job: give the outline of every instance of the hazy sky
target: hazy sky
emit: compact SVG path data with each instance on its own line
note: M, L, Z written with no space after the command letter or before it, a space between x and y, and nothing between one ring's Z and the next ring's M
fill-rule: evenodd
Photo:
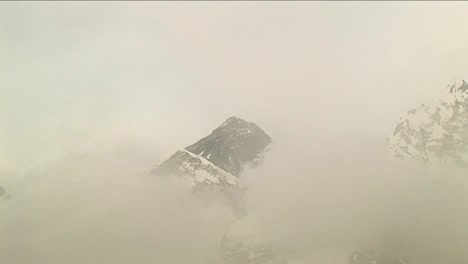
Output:
M134 151L149 161L166 156L204 136L230 116L234 115L256 122L278 141L288 138L300 139L328 134L350 134L357 136L387 137L401 113L435 96L454 76L464 77L467 73L465 63L468 59L467 3L459 2L387 2L383 3L347 2L216 2L41 2L2 2L0 8L0 164L3 169L13 169L55 159L68 152L78 153L116 151Z

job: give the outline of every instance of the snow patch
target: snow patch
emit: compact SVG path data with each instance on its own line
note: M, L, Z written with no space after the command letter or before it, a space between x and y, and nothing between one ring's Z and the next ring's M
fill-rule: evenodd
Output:
M199 159L203 165L208 166L209 166L215 169L225 178L226 182L232 185L236 185L240 184L238 178L227 172L218 167L208 160L191 152L187 150L183 149L182 151L190 155L191 157ZM211 176L212 177L210 181L217 183L219 182L219 179L215 177L210 174ZM198 177L200 179L203 177L207 179L210 179L210 178L200 174ZM213 180L214 177L217 180Z

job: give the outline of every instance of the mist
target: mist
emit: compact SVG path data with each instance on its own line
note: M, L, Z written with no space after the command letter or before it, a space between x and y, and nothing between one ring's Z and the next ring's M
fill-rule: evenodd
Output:
M465 176L455 169L435 167L392 159L383 149L379 141L346 137L339 140L332 138L321 138L303 145L280 144L271 150L262 168L250 172L243 178L248 189L248 197L249 211L254 213L257 217L263 233L278 245L294 250L298 249L318 255L327 255L337 258L345 252L358 252L365 248L369 250L399 256L404 259L424 263L464 263L468 258L465 248L468 241L465 223L468 219L468 188Z
M148 173L140 174L124 160L108 155L89 155L85 156L72 156L43 168L31 171L13 187L14 197L6 203L2 204L0 226L2 235L0 241L0 260L5 263L185 263L206 263L207 259L213 258L219 238L232 220L232 214L220 205L207 208L192 197L188 188L175 179L149 177Z
M275 142L260 167L244 172L240 178L246 189L246 202L248 213L257 216L262 230L276 245L293 250L334 255L363 250L383 251L422 263L467 263L468 234L464 226L468 219L468 183L461 172L451 168L440 168L395 160L387 152L387 140L400 116L408 110L432 98L455 76L466 77L468 31L464 27L468 22L464 2L369 2L184 2L68 2L3 2L0 6L0 183L13 197L0 205L0 262L16 264L133 263L206 263L217 258L216 251L227 228L238 219L221 204L207 205L194 198L189 188L175 178L150 175L151 169L174 153L207 135L227 118L236 115L258 124Z
M258 217L262 232L276 245L285 248L335 257L364 249L395 254L400 257L425 263L462 263L468 259L465 249L468 239L465 224L468 219L468 187L463 176L446 168L430 168L421 164L407 163L391 159L387 152L383 151L378 141L345 137L338 143L335 138L312 140L307 144L295 145L288 141L276 142L259 168L244 173L241 179L247 190L246 202L249 213ZM194 197L189 188L179 178L157 177L141 171L139 164L129 164L130 156L96 154L81 156L73 155L29 172L13 185L8 186L15 196L1 207L1 261L12 263L160 263L207 263L217 258L217 248L225 230L237 220L227 207L216 203L207 206Z

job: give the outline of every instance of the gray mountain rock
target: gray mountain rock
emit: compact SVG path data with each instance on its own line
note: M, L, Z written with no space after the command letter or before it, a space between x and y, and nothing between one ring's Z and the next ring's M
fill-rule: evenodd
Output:
M236 117L231 117L218 127L211 134L192 145L178 151L168 159L152 170L152 174L157 175L176 175L186 180L186 182L192 186L195 193L207 202L221 198L232 210L239 217L245 214L243 199L244 188L239 181L239 177L245 167L255 167L260 163L272 140L262 129L255 124Z
M233 175L238 177L246 165L256 165L267 147L271 143L272 139L262 129L252 122L248 122L240 118L233 116L225 121L221 126L216 129L208 136L200 140L194 144L184 149L211 162L223 170Z

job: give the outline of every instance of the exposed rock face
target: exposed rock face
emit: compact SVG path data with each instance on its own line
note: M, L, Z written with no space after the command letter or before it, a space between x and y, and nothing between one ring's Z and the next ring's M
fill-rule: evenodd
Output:
M389 140L390 150L397 157L401 159L415 159L430 163L439 164L449 164L464 168L468 167L468 91L468 83L460 79L456 79L445 88L436 99L423 104L419 107L409 111L401 118Z
M248 166L255 166L259 163L272 140L264 131L255 124L236 117L231 117L209 135L190 146L178 151L168 159L152 170L152 174L161 175L174 175L179 176L186 180L188 184L192 185L195 193L200 196L204 196L206 201L222 197L224 201L233 211L238 216L244 215L243 195L244 189L239 182L239 177L243 169Z

